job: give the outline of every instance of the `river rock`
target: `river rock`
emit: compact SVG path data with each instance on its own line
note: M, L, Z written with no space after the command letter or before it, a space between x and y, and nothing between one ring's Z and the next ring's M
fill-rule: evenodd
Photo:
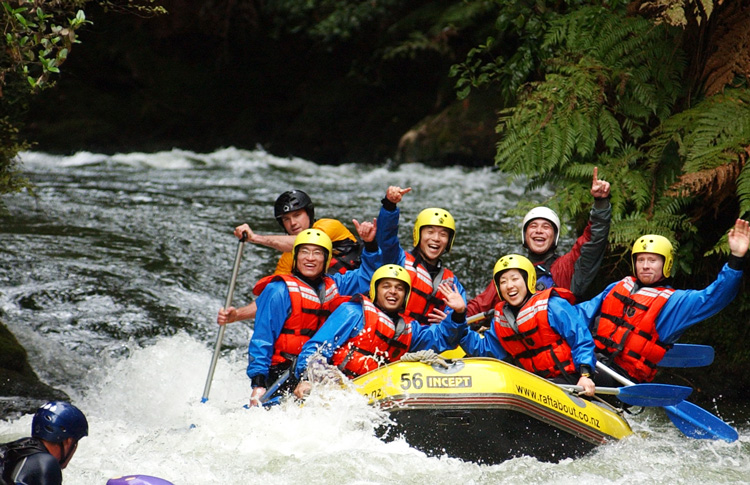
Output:
M6 326L0 320L0 418L5 419L28 413L33 413L40 405L49 400L69 400L67 394L44 383L40 380L29 364L26 351Z
M497 116L493 107L498 105L488 100L488 95L476 94L453 103L439 113L425 118L402 136L399 142L395 159L396 163L420 163L437 166L456 164L471 166L484 166L493 164L496 144L499 138L495 130Z

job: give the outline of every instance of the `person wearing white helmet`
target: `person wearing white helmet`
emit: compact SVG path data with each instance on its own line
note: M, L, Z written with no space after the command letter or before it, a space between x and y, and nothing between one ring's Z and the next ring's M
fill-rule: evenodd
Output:
M66 468L76 451L79 440L88 435L88 423L86 417L76 406L64 401L51 401L40 407L32 419L32 428L31 437L0 445L0 484L60 485L62 481L62 469Z
M714 282L702 290L677 290L669 286L674 260L672 243L661 235L644 235L635 241L631 255L633 275L611 284L601 293L588 301L577 304L575 308L590 327L597 349L597 356L604 363L636 382L650 382L655 378L658 364L665 354L688 328L712 316L730 304L739 291L743 274L744 259L750 243L750 225L744 220L738 218L727 236L731 255ZM598 373L595 380L598 385L618 385L606 374Z
M441 293L445 295L445 303L455 310L449 320L436 325L424 326L404 314L412 291L412 280L407 270L399 265L387 264L380 267L372 276L369 295L360 294L337 307L314 336L304 344L295 368L295 376L302 378L294 392L298 398L304 398L318 377L317 356L351 379L367 373L382 364L398 361L405 353L426 350L440 352L454 348L467 329L465 322L465 301L449 282L441 283ZM309 365L313 368L312 375L306 372Z
M521 226L521 242L528 252L527 257L535 266L537 278L536 290L540 291L554 287L569 289L578 299L582 298L595 278L603 259L607 244L611 219L610 184L604 180L598 178L598 168L595 166L590 194L594 197L594 203L590 213L589 222L583 233L576 241L570 251L562 255L557 253L561 224L559 217L553 210L547 207L537 207L530 210L523 219ZM500 301L493 282L490 282L484 291L471 300L467 306L467 315L473 315L491 310Z

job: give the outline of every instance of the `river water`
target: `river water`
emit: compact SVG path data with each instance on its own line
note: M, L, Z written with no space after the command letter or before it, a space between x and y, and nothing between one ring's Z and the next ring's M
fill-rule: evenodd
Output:
M36 184L37 199L21 194L4 198L10 215L0 216L0 316L28 350L31 363L44 382L65 390L89 417L90 431L64 475L66 485L99 485L116 476L137 473L165 478L177 484L470 484L508 483L513 484L750 483L750 424L720 401L710 410L739 429L741 438L736 443L690 440L677 431L658 408L630 418L635 436L602 447L585 457L551 465L525 456L489 467L446 457L427 457L401 440L381 442L373 431L388 419L351 390L316 390L303 407L288 403L270 410L243 408L250 394L245 372L246 346L253 330L247 322L229 325L207 403L200 403L217 333L216 312L224 302L237 244L231 229L245 221L259 233L280 232L271 212L276 195L293 187L306 190L316 203L316 216L339 218L352 228L351 219L373 219L388 185L412 186L402 205L401 243L411 245L411 224L422 207L437 206L451 210L458 224L456 243L446 260L472 296L485 287L497 256L520 250L519 215L511 211L522 200L542 201L551 194L543 191L526 194L507 176L491 169L433 168L415 164L391 168L360 165L319 166L304 160L273 157L261 150L245 151L229 148L207 154L179 151L106 155L83 153L65 157L28 152L22 155L27 176ZM247 303L253 282L273 270L277 254L268 248L246 245L234 302ZM28 434L30 415L0 422L0 443Z

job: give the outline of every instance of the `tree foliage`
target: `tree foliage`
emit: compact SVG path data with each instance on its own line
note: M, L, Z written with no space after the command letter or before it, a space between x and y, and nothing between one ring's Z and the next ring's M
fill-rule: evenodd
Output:
M750 214L750 177L745 163L750 147L750 91L747 87L748 46L735 53L720 43L704 50L705 69L688 69L697 57L684 42L694 37L683 26L688 24L727 41L727 32L737 32L738 18L750 19L749 9L706 8L706 2L670 1L670 9L654 9L655 2L633 2L629 9L585 5L553 16L538 14L544 21L544 34L535 68L538 79L528 70L526 80L514 91L518 102L501 112L497 129L501 136L495 159L499 169L529 177L529 188L550 182L559 189L551 203L564 213L581 221L586 219L585 195L594 165L612 183L613 223L611 234L612 247L623 256L637 236L644 233L660 233L670 237L681 250L684 271L690 273L696 249L701 253L726 252L722 227L712 237L702 232L703 222L729 206L740 215ZM480 87L488 78L504 79L503 66L494 61L474 68L487 71L484 81L463 72L458 87ZM719 73L710 67L729 57L733 60ZM677 6L686 22L674 21ZM654 12L653 19L631 12ZM693 89L697 84L704 87L698 94ZM734 36L729 46L737 46Z
M51 86L74 45L79 42L78 31L87 24L84 8L95 0L60 0L52 2L37 0L0 1L3 14L3 47L0 51L0 194L10 193L31 188L29 182L22 176L16 156L19 151L28 147L28 143L18 137L21 120L30 97ZM154 4L155 0L96 0L99 5L111 10L132 12L141 15L153 15L164 13L163 8Z

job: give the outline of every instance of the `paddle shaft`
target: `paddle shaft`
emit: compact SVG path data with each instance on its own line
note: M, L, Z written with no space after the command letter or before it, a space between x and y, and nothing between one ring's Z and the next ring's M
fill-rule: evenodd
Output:
M237 246L232 274L230 280L224 307L226 309L230 307L232 303L235 286L238 274L244 246L247 237L247 233L244 233ZM220 353L226 325L221 325L216 340L214 351L207 378L203 391L202 402L207 402L213 377Z
M273 383L259 399L260 403L262 404L266 403L279 388L282 385L287 381L291 374L291 366Z
M487 318L492 316L494 313L494 309L491 309L486 312L476 314L471 316L466 319L466 323L469 325L483 320Z
M620 394L620 388L614 387L603 387L597 386L595 389L596 394L615 395L616 396ZM584 390L583 386L562 384L559 384L560 387L566 390L577 392L583 392Z
M629 386L635 385L635 382L631 381L608 367L602 363L597 361L596 365L597 369L601 370L609 375L614 379L622 384Z

